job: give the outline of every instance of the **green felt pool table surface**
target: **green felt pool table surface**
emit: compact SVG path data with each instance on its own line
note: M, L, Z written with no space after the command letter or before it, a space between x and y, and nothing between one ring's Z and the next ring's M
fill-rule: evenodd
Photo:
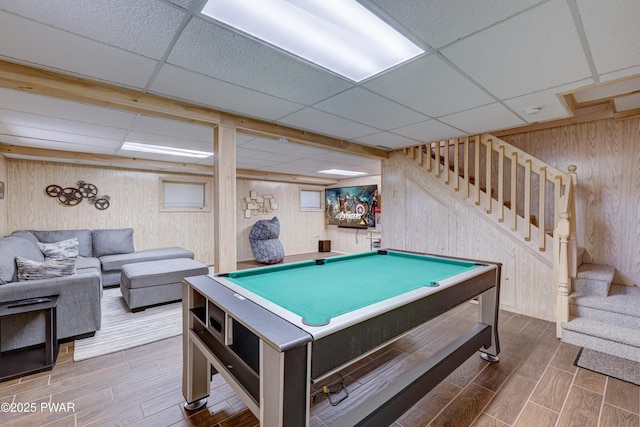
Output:
M438 282L477 268L478 264L468 261L387 250L350 255L339 256L324 259L320 264L316 261L308 261L260 268L229 273L227 279L239 286L276 304L300 316L307 324L322 325L332 318L426 286L438 286Z

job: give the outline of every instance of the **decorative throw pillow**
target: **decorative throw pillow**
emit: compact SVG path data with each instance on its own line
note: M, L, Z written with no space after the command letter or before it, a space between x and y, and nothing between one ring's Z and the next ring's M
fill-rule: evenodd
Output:
M38 242L38 246L45 257L45 259L50 258L62 258L77 257L78 255L79 242L77 238L73 238L53 243L42 243Z
M34 261L26 258L16 257L17 273L18 281L26 281L66 276L76 274L76 267L77 255L76 257L58 258L49 258L42 262Z

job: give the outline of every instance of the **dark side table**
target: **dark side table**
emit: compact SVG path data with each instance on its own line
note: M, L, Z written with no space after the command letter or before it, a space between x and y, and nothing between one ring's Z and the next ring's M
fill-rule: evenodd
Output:
M19 300L0 303L0 319L19 314L34 312L43 312L45 316L46 337L44 345L36 345L21 349L0 352L0 382L25 375L50 369L55 365L59 348L57 339L56 308L58 295Z

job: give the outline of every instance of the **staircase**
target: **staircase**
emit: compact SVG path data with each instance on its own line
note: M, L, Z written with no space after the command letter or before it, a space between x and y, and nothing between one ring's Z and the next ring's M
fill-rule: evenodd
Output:
M584 264L579 267L576 278L573 279L573 291L569 297L569 308L570 320L562 323L562 341L637 362L640 362L640 287L611 284L615 269L609 266L592 264Z

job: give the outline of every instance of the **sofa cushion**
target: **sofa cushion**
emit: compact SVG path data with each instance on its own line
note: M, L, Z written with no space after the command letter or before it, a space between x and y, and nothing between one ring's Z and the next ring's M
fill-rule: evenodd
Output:
M186 249L179 247L166 247L168 248L151 249L129 254L125 254L109 255L100 257L103 272L116 271L120 271L123 265L134 263L158 260L178 258L194 258L194 253Z
M74 275L76 274L76 265L77 257L67 257L49 258L42 262L35 261L17 256L15 260L17 267L17 275L18 281L22 281L35 280Z
M64 230L40 231L32 230L31 233L42 243L54 243L73 238L77 238L79 243L79 249L78 247L79 256L88 257L92 257L92 235L91 230L86 230Z
M78 257L78 251L79 243L77 237L72 239L68 239L60 242L50 243L42 243L38 242L38 246L45 258L63 258Z
M17 230L19 231L15 231L8 237L20 237L25 239L31 242L35 247L39 249L38 245L39 241L32 232L24 230Z
M124 228L122 229L100 229L92 231L93 245L93 257L99 257L117 254L129 254L135 252L133 242L133 228Z
M18 256L40 262L45 260L40 250L29 241L24 238L13 236L0 239L0 284L17 281L17 273L15 257Z

